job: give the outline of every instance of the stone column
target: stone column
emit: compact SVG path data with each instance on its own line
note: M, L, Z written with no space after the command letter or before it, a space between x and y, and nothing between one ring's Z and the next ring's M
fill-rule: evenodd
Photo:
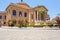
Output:
M16 24L19 24L19 19L16 19Z
M1 23L2 27L4 24L4 19L5 21L4 16L5 15L2 15Z
M6 26L8 26L8 21L6 21Z
M29 24L30 22L30 11L29 13Z
M38 10L37 12L37 22L38 20Z
M34 16L33 15L34 18L34 22L35 20L35 12L33 12Z
M36 15L34 11L34 23L35 25L36 20L36 16L35 15Z

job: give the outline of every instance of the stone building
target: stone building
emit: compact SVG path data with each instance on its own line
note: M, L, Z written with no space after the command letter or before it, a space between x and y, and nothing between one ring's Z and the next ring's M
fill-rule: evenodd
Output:
M22 23L33 24L40 24L40 20L41 20L45 21L50 19L49 15L47 14L48 10L45 6L41 5L39 5L33 8L31 7L27 4L23 2L18 2L20 3L10 3L6 9L4 10L6 11L0 11L0 25L4 26L5 24L6 26L9 25L9 22L11 23L13 22L10 22L12 20L14 20L16 24L18 24L22 22Z

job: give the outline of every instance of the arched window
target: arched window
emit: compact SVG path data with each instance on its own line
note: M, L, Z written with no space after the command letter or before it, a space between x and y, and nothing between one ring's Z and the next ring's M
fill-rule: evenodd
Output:
M27 17L27 13L25 11L24 16L25 17Z
M20 16L22 16L22 12L20 10L19 15Z
M13 16L16 16L16 10L13 10Z

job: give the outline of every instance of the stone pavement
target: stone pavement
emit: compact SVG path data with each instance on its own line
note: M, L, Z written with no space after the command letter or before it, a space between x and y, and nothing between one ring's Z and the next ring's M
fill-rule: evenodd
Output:
M0 40L60 40L60 30L44 30L41 28L42 29L38 28L0 28Z

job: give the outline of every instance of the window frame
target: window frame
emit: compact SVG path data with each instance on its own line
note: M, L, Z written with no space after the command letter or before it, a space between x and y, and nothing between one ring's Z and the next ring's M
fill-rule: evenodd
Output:
M27 17L27 13L25 11L24 16L25 17Z
M4 17L5 21L6 19L6 14Z
M16 10L13 10L12 15L15 16L16 16Z
M22 12L20 10L19 15L20 16L22 16Z

